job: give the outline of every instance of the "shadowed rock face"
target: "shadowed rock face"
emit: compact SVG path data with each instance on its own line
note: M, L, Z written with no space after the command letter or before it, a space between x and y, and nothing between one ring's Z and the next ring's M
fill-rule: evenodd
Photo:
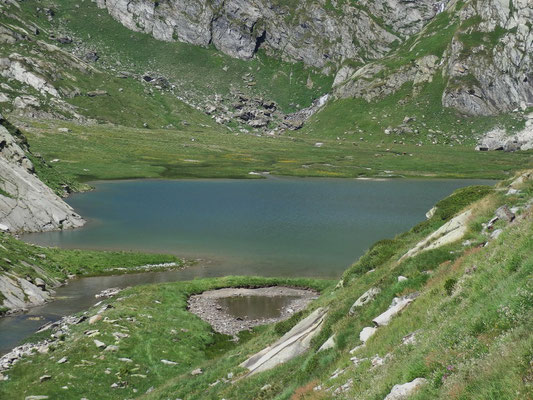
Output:
M422 0L415 2L392 0L383 1L364 0L356 7L350 4L338 5L335 10L327 9L325 0L315 0L311 2L296 2L284 6L273 0L203 0L199 1L183 0L171 0L156 2L149 0L95 0L100 8L106 8L111 15L129 29L149 33L158 39L168 41L176 40L202 46L212 44L219 50L233 57L244 59L251 58L260 46L280 53L284 59L302 62L322 69L332 64L337 66L345 59L361 61L380 57L391 50L393 42L400 41L406 36L419 31L436 13L433 0Z
M81 227L85 221L68 205L37 177L32 163L27 157L24 151L6 128L0 125L0 190L0 223L3 231L18 232L32 232Z

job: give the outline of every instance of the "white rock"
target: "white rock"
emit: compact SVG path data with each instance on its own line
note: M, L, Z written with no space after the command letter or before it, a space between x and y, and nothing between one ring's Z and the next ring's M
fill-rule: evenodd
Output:
M397 279L399 283L400 282L407 281L408 279L407 277L399 275Z
M102 315L98 314L96 314L89 318L88 324L89 323L91 325L101 320L102 320Z
M468 210L453 218L427 237L418 243L416 245L400 258L399 263L400 262L407 258L412 257L421 252L437 248L454 242L462 238L468 229L468 221L471 215L471 210Z
M367 327L363 328L359 335L361 342L365 343L376 333L377 329L376 327Z
M361 307L373 300L381 291L379 288L377 288L373 287L368 290L357 299L353 304L350 309L349 314L352 315L355 313L356 308Z
M177 363L176 362L164 359L162 359L161 362L166 365L177 365Z
M309 349L312 338L319 333L326 316L327 309L322 308L318 308L296 325L275 343L267 347L240 364L240 366L248 369L252 374L270 369L282 363L292 359L302 354Z
M106 347L105 343L104 343L100 341L95 339L94 341L94 345L95 344L97 348L102 348Z
M336 335L334 334L327 339L318 350L318 352L333 348L334 348L335 344L335 339Z
M412 302L419 294L414 294L398 298L394 298L392 303L388 310L376 317L373 321L377 326L385 326L389 324L393 317L399 313Z
M437 210L437 207L432 207L425 215L427 219L431 219L435 214Z
M36 176L33 171L33 165L26 155L24 151L10 133L4 127L0 125L0 142L5 142L0 152L0 175L3 179L0 183L0 188L9 193L17 193L17 196L10 197L0 196L0 221L13 232L48 231L58 229L65 229L83 226L84 222L80 216Z
M406 399L422 386L427 383L427 380L423 378L417 378L412 381L404 384L394 385L390 393L386 396L384 400L404 400Z
M491 239L497 239L503 232L503 230L501 229L497 229L493 231L490 236Z

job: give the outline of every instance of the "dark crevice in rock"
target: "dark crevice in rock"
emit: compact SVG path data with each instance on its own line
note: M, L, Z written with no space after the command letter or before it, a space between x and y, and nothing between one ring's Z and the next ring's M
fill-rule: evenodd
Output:
M266 30L264 30L261 35L256 38L256 42L255 47L253 53L256 54L263 43L265 42L267 33Z

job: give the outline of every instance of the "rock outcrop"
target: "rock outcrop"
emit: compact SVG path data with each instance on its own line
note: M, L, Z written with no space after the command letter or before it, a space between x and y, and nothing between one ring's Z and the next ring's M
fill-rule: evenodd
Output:
M391 392L386 396L384 400L406 400L420 388L428 382L425 378L417 378L412 381L404 384L400 384L393 386Z
M19 143L4 126L0 125L0 222L7 232L31 232L73 228L82 226L85 222L79 215L47 186L42 182L36 174L32 163Z
M515 134L509 134L502 128L495 128L486 133L479 141L476 150L481 151L490 151L499 150L508 151L529 150L533 149L533 113L531 113L527 116L526 125L524 129Z
M434 0L422 0L415 2L392 0L381 2L366 0L355 4L351 2L328 2L324 0L314 0L310 2L291 2L284 4L270 0L219 0L185 1L167 0L156 2L148 0L95 0L100 8L106 8L114 18L130 29L151 34L158 39L168 41L176 40L202 46L212 44L219 50L233 57L249 60L259 48L280 53L284 59L303 62L308 65L324 68L332 64L338 66L345 59L361 61L378 58L390 51L396 42L401 41L408 35L418 32L439 10Z
M323 308L318 308L307 317L301 321L276 342L251 357L241 364L242 367L246 368L253 374L273 368L278 365L294 358L302 354L310 348L311 341L320 331L327 314L327 310Z
M44 288L40 287L26 279L6 273L4 275L0 275L0 294L4 297L3 302L0 306L12 311L14 311L42 304L50 300L52 294Z
M421 241L400 258L399 262L401 262L407 258L413 257L423 251L439 248L440 247L454 242L462 238L466 232L468 228L467 224L473 211L467 210L447 222L437 230Z
M386 58L393 63L377 60L357 68L347 65L338 70L334 83L334 94L340 98L363 98L368 101L381 98L396 92L406 84L412 83L414 96L421 89L422 85L433 81L435 77L444 78L445 85L442 95L442 105L469 115L493 115L533 106L533 35L530 22L533 18L533 4L527 0L508 2L497 0L470 1L463 6L457 2L439 3L444 16L433 24L429 24L414 36L413 45L408 49L401 47ZM434 48L421 49L418 44L440 34L439 46L446 44L445 50ZM446 30L454 34L445 34Z
M481 21L464 30L462 34L454 36L448 50L445 72L450 78L446 89L443 94L442 104L446 107L452 107L471 115L491 115L504 111L508 112L518 108L525 109L529 106L533 106L533 33L531 23L533 19L533 4L528 0L517 0L510 2L498 0L479 0L468 2L458 15L463 26L468 25L477 20Z

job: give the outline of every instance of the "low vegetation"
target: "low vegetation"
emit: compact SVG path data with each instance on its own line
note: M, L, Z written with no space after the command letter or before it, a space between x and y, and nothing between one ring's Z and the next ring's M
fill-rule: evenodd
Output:
M233 367L236 358L232 357L222 362L221 356L248 343L254 348L262 346L287 329L286 321L270 327L260 327L240 335L240 342L233 341L231 336L213 333L209 324L187 311L187 300L190 295L224 287L252 287L276 285L305 287L325 291L333 282L308 279L285 279L242 277L221 278L136 287L120 292L121 301L105 301L114 307L105 313L106 319L91 324L87 321L72 327L72 333L47 354L37 355L19 363L9 373L10 379L0 384L0 395L9 398L16 392L23 397L44 392L52 398L87 398L110 399L126 397L131 398L147 393L177 376L189 377L192 370L207 365ZM95 339L110 345L117 343L118 350L104 352L94 344ZM53 377L48 381L34 385L44 373ZM290 319L289 325L301 318L300 313ZM64 357L68 360L63 365L56 362ZM100 306L89 311L89 315L94 314ZM117 339L116 331L123 335L121 339ZM85 334L89 330L94 332L90 335ZM110 389L114 383L118 387Z
M0 233L0 273L5 272L13 273L22 277L40 278L47 281L51 279L64 280L70 275L87 276L104 274L115 268L128 268L151 265L174 263L176 268L182 267L185 261L173 255L154 254L120 251L105 251L73 250L54 248L49 248L28 244L15 238L8 234Z
M385 177L396 176L419 177L492 178L500 179L508 177L518 168L533 167L533 153L474 152L470 144L457 144L452 147L442 144L395 143L384 134L361 134L353 132L338 137L316 134L310 130L280 137L259 136L219 131L192 124L179 129L138 129L107 125L85 126L67 122L21 120L26 126L24 132L33 148L48 160L59 159L54 165L56 169L69 178L85 181L103 179L147 178L235 178L254 177L249 172L268 172L279 175L329 177ZM332 121L333 115L330 108L316 118ZM67 128L69 132L59 132L58 128Z

